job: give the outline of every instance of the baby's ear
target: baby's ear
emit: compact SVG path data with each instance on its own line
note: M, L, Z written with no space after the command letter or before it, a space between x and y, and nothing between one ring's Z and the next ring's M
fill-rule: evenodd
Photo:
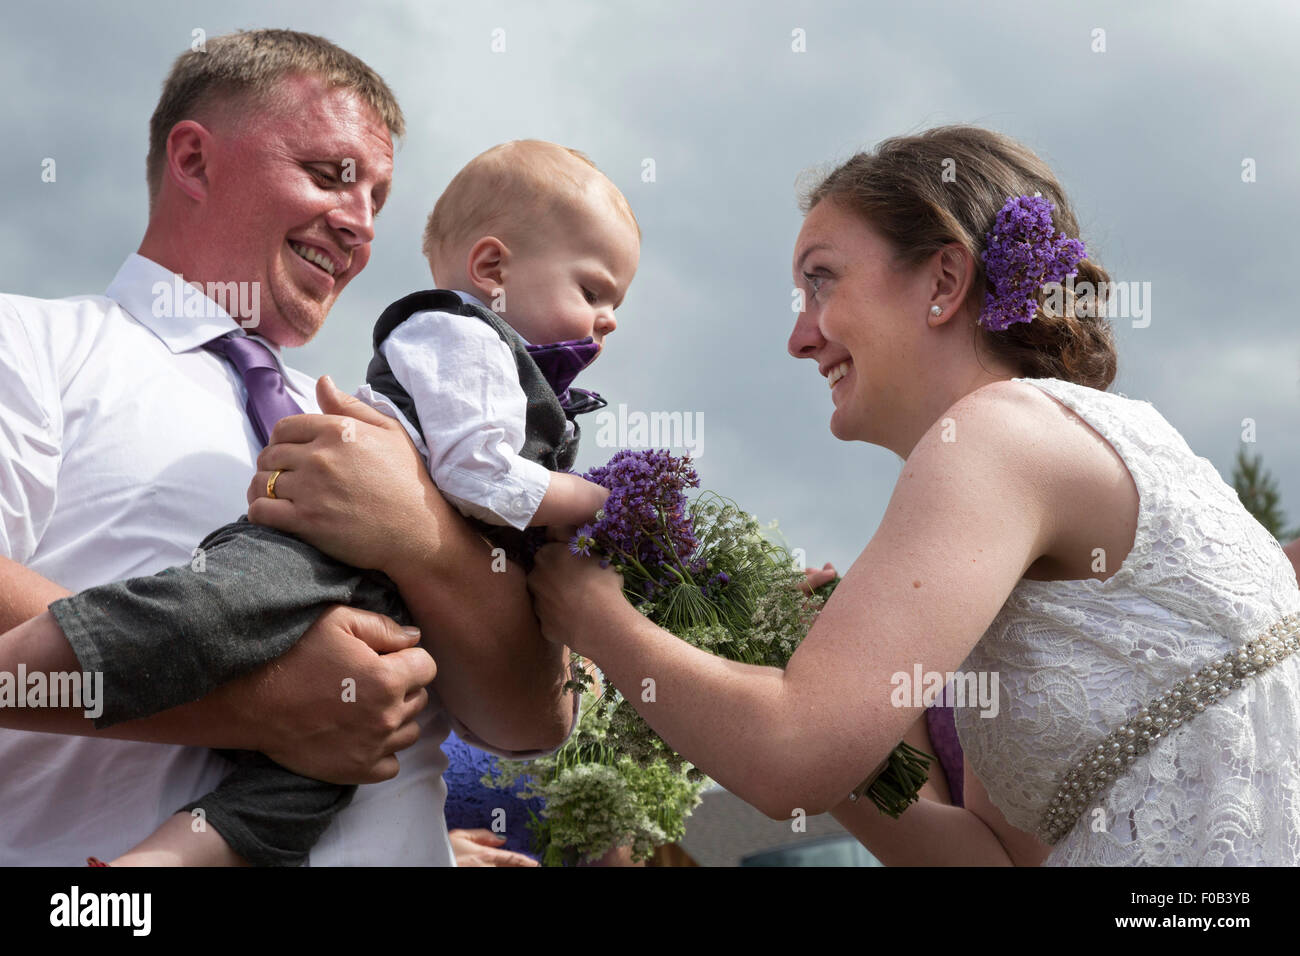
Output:
M510 251L502 241L493 236L486 236L476 241L469 251L467 262L467 273L472 282L482 287L500 287L503 283L510 257Z

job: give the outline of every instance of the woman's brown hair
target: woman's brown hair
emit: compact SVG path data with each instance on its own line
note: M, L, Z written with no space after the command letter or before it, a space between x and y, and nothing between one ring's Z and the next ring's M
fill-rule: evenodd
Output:
M976 297L977 314L983 307L988 282L981 257L998 212L1009 196L1040 194L1055 205L1052 217L1055 230L1079 239L1078 225L1065 193L1049 167L1024 145L993 131L971 126L941 126L915 135L886 139L872 151L857 154L823 178L806 195L801 205L805 212L828 197L861 216L894 246L899 266L917 266L947 244L958 242L973 255L977 272L969 294ZM1078 296L1065 287L1057 297L1040 291L1034 321L1014 323L1003 331L991 331L975 323L976 343L1017 366L1023 377L1053 377L1104 390L1115 380L1117 361L1116 348L1105 305L1110 276L1091 256L1080 263L1074 282L1082 287Z

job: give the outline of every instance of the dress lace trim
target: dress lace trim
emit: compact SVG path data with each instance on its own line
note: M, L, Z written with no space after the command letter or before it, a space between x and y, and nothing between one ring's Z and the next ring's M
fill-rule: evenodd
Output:
M1064 777L1039 825L1038 836L1052 846L1068 833L1087 807L1099 796L1105 794L1120 775L1159 740L1242 686L1245 680L1272 667L1300 649L1300 614L1288 614L1240 649L1206 665L1139 709L1136 715L1081 757Z

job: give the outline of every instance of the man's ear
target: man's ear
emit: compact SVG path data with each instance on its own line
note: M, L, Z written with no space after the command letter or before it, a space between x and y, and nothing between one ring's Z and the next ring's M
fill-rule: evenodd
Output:
M193 120L185 120L176 124L169 133L166 145L167 161L163 176L185 195L197 202L206 199L209 188L208 174L213 152L213 137L205 127Z
M943 323L953 317L966 301L975 277L975 261L970 251L958 243L949 243L934 254L932 261L933 278L930 305L941 307L939 315L929 314L929 324L933 326Z
M470 249L467 260L467 274L471 282L487 301L499 295L498 290L502 289L510 258L510 251L502 241L492 236L486 236L478 240Z

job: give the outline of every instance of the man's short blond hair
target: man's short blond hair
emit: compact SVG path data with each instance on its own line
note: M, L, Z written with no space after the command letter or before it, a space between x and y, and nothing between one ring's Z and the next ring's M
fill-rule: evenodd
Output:
M432 266L436 258L457 245L492 233L506 242L521 242L552 218L585 201L593 178L604 188L611 202L641 234L627 199L583 152L541 140L515 140L495 146L474 158L457 173L437 201L427 221L421 248Z
M189 50L179 56L173 64L150 122L150 142L147 160L147 177L151 207L158 194L166 161L166 142L173 127L216 101L264 97L278 82L292 75L308 75L318 77L331 87L342 87L352 91L383 120L394 138L405 135L404 118L396 99L381 77L360 59L320 36L280 28L233 32L205 40L204 50Z

